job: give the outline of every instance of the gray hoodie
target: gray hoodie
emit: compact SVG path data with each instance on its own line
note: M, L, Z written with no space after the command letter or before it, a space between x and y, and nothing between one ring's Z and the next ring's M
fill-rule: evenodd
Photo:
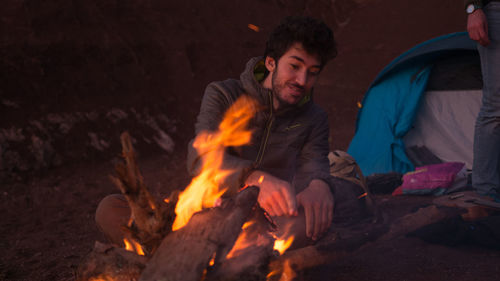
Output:
M196 135L204 130L215 131L220 123L225 112L240 96L245 94L257 100L262 108L250 122L250 127L253 131L252 140L249 145L235 148L231 147L226 150L223 166L232 169L236 169L235 173L228 178L225 183L234 190L242 186L247 175L254 169L263 171L293 184L297 193L304 189L312 179L321 179L331 185L329 170L329 164L327 156L329 152L328 136L329 132L327 114L315 104L308 95L296 106L276 112L272 110L272 91L263 87L256 77L263 79L265 70L262 57L257 57L252 59L247 63L245 71L240 75L240 80L230 79L209 84L205 90L195 128ZM199 171L201 157L192 146L192 140L188 148L188 156L187 163L189 172L195 176Z

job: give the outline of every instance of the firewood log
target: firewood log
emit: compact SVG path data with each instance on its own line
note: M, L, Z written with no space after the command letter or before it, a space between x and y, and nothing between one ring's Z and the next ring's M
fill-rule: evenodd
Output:
M109 176L111 180L120 190L127 200L131 210L131 218L128 226L124 226L124 231L129 234L128 236L142 245L147 255L152 254L158 246L165 235L171 230L171 226L175 217L175 206L177 202L178 192L172 194L168 203L162 202L155 199L150 193L144 183L143 178L136 163L135 154L128 131L121 134L122 154L126 164L121 163L117 164L115 168L118 177Z
M128 251L122 248L118 248L114 246L97 242L96 242L93 250L81 263L76 272L76 281L103 280L125 281L136 280L138 279L147 262L147 258Z
M278 252L273 249L275 238L270 234L276 230L276 227L266 216L262 209L259 207L252 212L252 217L247 221L248 225L242 230L235 245L228 245L229 247L220 251L214 264L207 273L205 281L214 281L223 280L225 281L264 280L268 272L268 264L271 258L277 255ZM227 254L231 251L230 255Z
M223 201L222 206L201 211L193 215L187 225L180 229L169 234L165 237L157 250L154 254L141 275L140 281L166 280L173 281L178 280L189 281L201 280L204 272L208 266L211 259L220 254L219 250L233 245L241 231L242 226L247 220L257 202L258 191L258 187L249 187L242 191L233 199L228 199Z

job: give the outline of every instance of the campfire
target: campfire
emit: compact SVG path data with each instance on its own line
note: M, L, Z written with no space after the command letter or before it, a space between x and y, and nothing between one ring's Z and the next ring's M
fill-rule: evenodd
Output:
M235 171L221 167L226 147L246 145L250 140L252 132L246 128L256 111L258 105L248 97L242 97L229 108L216 131L200 133L194 141L194 146L203 157L199 174L183 192L175 191L165 199L154 198L147 189L138 168L129 135L125 133L121 135L124 163L116 165L117 176L110 178L126 198L131 210L130 221L122 227L126 237L121 246L96 242L93 250L82 262L77 271L77 281L122 281L181 280L185 281L212 280L263 280L290 281L300 277L306 269L326 264L348 255L371 241L388 241L423 226L457 214L440 210L435 206L430 206L396 220L390 225L369 217L364 223L357 221L353 227L338 225L315 245L287 251L295 238L285 229L280 229L279 236L272 221L257 203L259 189L254 186L236 187L227 185L224 180ZM346 197L338 204L354 204L367 198L370 194L361 194L350 199ZM376 218L380 212L374 212Z
M193 145L202 157L201 169L199 173L183 191L172 193L169 198L158 200L150 194L144 184L135 159L135 154L128 134L124 133L121 138L125 163L117 165L116 170L118 176L110 178L126 197L131 209L131 216L127 225L122 228L127 234L122 248L97 242L93 252L87 257L78 270L78 280L221 280L239 280L243 278L280 280L281 272L287 271L287 276L292 276L289 263L284 271L282 266L272 270L269 265L271 260L275 260L289 248L293 241L293 236L286 233L279 237L275 235L272 222L261 208L257 205L258 187L246 186L240 189L225 185L225 179L235 171L221 168L226 147L242 146L250 142L252 133L247 128L258 107L255 101L246 96L241 96L227 111L217 131L200 133L195 140Z

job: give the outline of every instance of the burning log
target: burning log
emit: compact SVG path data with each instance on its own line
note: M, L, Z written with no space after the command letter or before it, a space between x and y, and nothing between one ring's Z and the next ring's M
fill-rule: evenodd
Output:
M388 225L373 224L352 228L335 228L335 233L329 235L316 245L289 252L280 257L273 248L278 242L291 243L293 236L275 238L270 234L269 223L262 210L257 205L258 187L248 187L230 198L220 199L221 194L234 194L237 189L223 180L234 171L221 169L226 146L240 146L250 141L251 133L245 128L254 113L255 107L251 100L240 99L228 110L217 131L200 133L192 144L203 157L201 172L181 194L175 193L165 202L156 200L148 191L138 168L129 135L125 132L121 137L125 162L116 166L117 177L110 177L125 196L131 209L131 217L128 225L124 226L131 246L136 253L99 244L80 267L77 281L84 280L169 280L264 280L270 268L272 272L271 280L281 276L283 280L292 280L296 271L324 264L351 253L388 232ZM409 225L402 223L390 231L385 237L394 237L403 233ZM245 247L239 248L240 238ZM282 254L287 246L278 251Z
M259 208L255 208L250 219L243 225L241 233L235 243L231 247L229 253L226 248L218 255L214 265L207 274L206 280L259 280L266 276L268 269L268 264L271 258L276 254L272 247L275 242L275 238L269 233L274 230L274 226L270 223L263 211Z
M240 232L243 225L247 220L257 202L258 188L254 187L249 187L239 193L234 200L227 200L223 202L221 207L213 208L199 212L193 215L187 225L180 229L171 233L164 239L156 252L148 263L139 280L143 281L156 280L179 280L190 281L201 280L204 271L209 265L210 260L215 257L221 256L225 256L236 240Z

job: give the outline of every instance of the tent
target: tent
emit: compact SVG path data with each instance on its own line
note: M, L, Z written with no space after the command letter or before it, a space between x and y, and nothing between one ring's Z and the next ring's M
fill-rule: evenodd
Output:
M364 174L395 172L405 173L413 170L418 162L418 149L422 148L435 158L443 162L463 162L469 170L472 164L472 145L475 119L480 108L482 92L482 81L479 58L475 42L469 39L467 33L461 32L441 36L417 45L396 58L379 73L366 92L358 114L355 133L347 152L355 158ZM413 156L410 161L409 155Z

